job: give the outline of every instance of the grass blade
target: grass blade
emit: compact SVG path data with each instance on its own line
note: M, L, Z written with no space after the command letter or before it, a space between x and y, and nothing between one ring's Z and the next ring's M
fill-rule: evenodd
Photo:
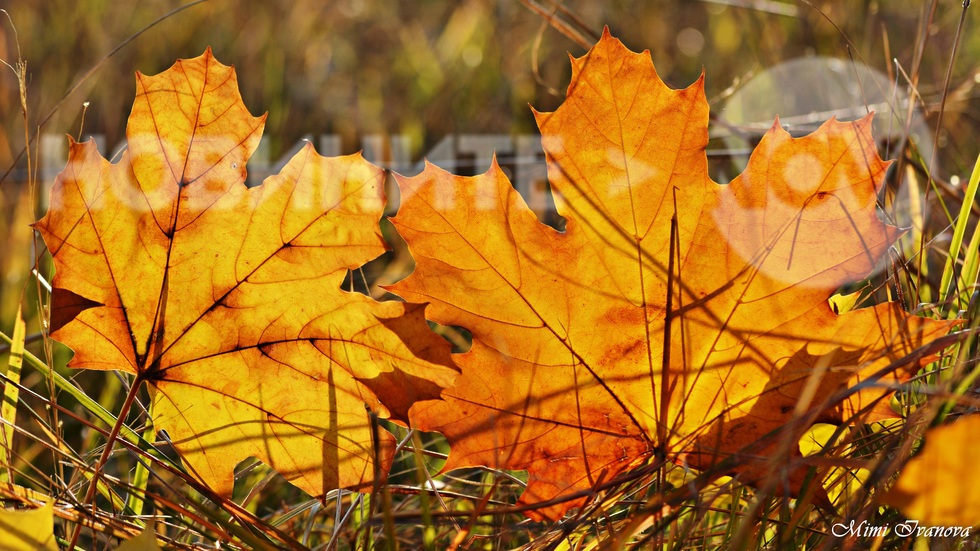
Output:
M969 220L969 216L980 184L980 156L978 158L965 193L959 214L955 223L953 236L949 249L940 284L940 302L945 304L950 298L950 294L955 291L949 287L954 275L956 262L959 257ZM964 288L957 286L956 292L960 294L959 300L954 303L948 305L949 318L955 317L960 309L965 306L965 302L969 300L969 293L963 295ZM970 246L973 254L972 257L969 250L964 258L968 261L975 260L977 241L976 236L971 241ZM965 282L961 279L957 282L961 284ZM966 270L960 273L966 275Z
M16 410L19 399L19 385L24 352L26 329L26 325L22 316L22 307L18 305L9 357L6 378L11 384L5 384L3 402L0 408L0 415L11 426L16 425ZM0 467L6 472L7 482L13 483L12 453L14 431L9 429L5 423L0 428L3 435L3 446L0 450Z
M149 470L146 463L138 460L131 483L133 487L127 498L126 504L126 508L138 515L142 514L144 502L144 498L149 480ZM151 415L147 420L147 425L143 432L142 438L146 441L150 441L154 434L154 427ZM144 450L149 452L149 447Z

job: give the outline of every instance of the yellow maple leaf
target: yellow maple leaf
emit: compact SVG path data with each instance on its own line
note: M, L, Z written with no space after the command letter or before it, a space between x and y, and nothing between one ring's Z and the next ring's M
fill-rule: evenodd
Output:
M231 495L234 465L250 456L257 457L314 497L339 487L367 490L390 468L394 438L383 429L376 443L367 406L381 417L403 421L413 399L432 398L456 376L447 344L429 331L420 305L379 301L339 289L346 273L386 251L378 224L384 207L383 172L358 155L327 159L307 145L279 172L254 189L245 188L246 163L259 141L265 119L250 116L239 95L234 69L218 63L209 50L196 59L182 60L158 76L137 75L138 91L127 129L128 149L116 165L101 158L93 142L71 145L70 160L52 188L49 213L36 224L53 256L56 269L51 307L51 335L76 351L69 366L80 369L116 369L136 375L134 386L148 384L157 428L165 429L191 472L219 494Z

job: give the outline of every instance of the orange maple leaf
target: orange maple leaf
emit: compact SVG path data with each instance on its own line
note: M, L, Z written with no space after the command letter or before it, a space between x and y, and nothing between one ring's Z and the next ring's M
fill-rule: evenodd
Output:
M234 69L216 62L209 50L196 59L178 61L170 70L152 77L137 74L138 91L127 129L128 149L116 165L101 158L94 143L71 144L69 164L55 182L47 215L36 224L53 256L56 269L51 305L51 335L75 350L71 368L127 371L148 384L157 428L166 430L190 471L219 494L231 495L234 465L253 455L315 497L337 487L371 490L376 472L387 473L394 449L392 436L384 430L375 445L367 405L378 415L403 421L413 399L432 398L457 375L447 344L428 330L421 305L385 302L339 289L346 273L386 251L378 224L384 207L383 172L358 156L322 158L308 144L277 174L252 190L245 187L246 162L258 145L266 117L252 118L240 98Z
M432 320L472 331L473 348L456 359L463 373L440 401L417 403L410 412L414 427L442 432L453 447L445 469L476 465L529 470L529 481L520 503L533 504L585 490L662 450L673 460L704 470L738 453L731 470L757 486L775 471L796 491L805 479L797 443L805 422L784 439L762 438L837 392L851 387L945 332L954 324L907 315L895 302L836 316L827 302L834 289L864 277L902 232L877 220L874 201L888 165L878 157L870 132L871 116L854 122L829 121L810 136L793 140L776 122L757 147L745 172L727 186L710 181L707 171L708 111L701 80L684 90L671 90L658 78L648 53L633 54L607 32L586 56L575 60L566 102L554 113L536 113L559 211L568 221L563 233L539 223L494 161L488 173L473 177L456 177L429 164L418 177L399 177L403 203L394 222L418 262L414 274L390 288L409 301L428 302ZM867 384L818 416L820 420L841 422L861 413L866 421L892 415L882 385ZM885 374L887 381L903 380L931 358L922 353L912 364ZM556 518L582 499L547 505L530 515ZM777 465L764 458L779 455L780 441L793 444Z

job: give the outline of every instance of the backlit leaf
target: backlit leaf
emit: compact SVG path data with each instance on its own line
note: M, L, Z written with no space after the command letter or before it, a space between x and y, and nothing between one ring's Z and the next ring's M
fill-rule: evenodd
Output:
M976 440L980 432L980 415L971 415L950 424L933 428L926 433L925 443L919 453L906 464L894 486L883 497L882 502L898 508L909 518L930 526L943 526L966 527L980 526L980 494L976 491L978 480L976 456Z
M36 509L13 511L15 510L0 509L0 549L7 551L32 551L43 550L57 551L58 547L53 533L54 517L54 502L50 501L45 505Z
M827 301L838 287L865 277L901 231L878 221L874 202L888 165L879 158L870 132L871 116L852 122L829 121L809 136L794 139L776 122L761 140L743 174L726 186L709 180L706 157L708 110L701 79L684 90L670 90L658 77L648 54L634 54L607 33L585 57L575 59L567 99L555 113L536 113L559 213L568 220L564 233L540 224L495 162L485 174L460 178L429 164L417 177L399 178L403 202L394 223L417 261L416 272L390 289L410 301L432 303L427 313L437 323L461 326L473 333L473 349L457 358L463 374L439 401L414 404L410 416L415 426L444 433L453 447L446 468L480 465L530 471L522 503L536 503L590 488L663 450L671 460L704 470L732 458L730 471L754 486L772 480L777 490L799 491L807 472L796 443L807 427L802 423L782 438L762 438L799 415L945 333L952 325L909 315L895 302L835 315ZM820 414L817 420L840 423L859 413L867 421L893 416L882 384L868 385ZM882 382L902 381L931 358L925 357L888 374ZM580 500L541 508L531 516L556 518Z
M313 496L339 487L370 490L374 482L376 453L380 472L387 473L393 451L393 437L383 430L376 451L368 409L387 419L390 405L403 413L414 399L430 398L456 376L447 344L427 330L421 305L379 301L339 289L346 273L386 251L378 224L384 208L383 172L358 155L327 159L307 145L280 172L252 190L245 187L246 162L259 143L265 117L251 117L241 100L234 69L217 63L209 50L199 58L180 61L160 76L137 75L137 95L127 129L128 149L116 165L103 159L92 142L71 145L69 162L52 189L49 213L37 223L57 266L52 297L52 335L75 350L71 368L125 370L149 385L156 426L168 433L190 470L218 493L230 495L235 464L250 456L257 457ZM424 383L411 388L360 381L390 381L408 377ZM415 387L429 393L410 394Z

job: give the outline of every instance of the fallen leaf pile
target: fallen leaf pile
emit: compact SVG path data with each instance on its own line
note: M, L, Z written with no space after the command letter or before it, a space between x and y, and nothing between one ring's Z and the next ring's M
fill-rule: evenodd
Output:
M726 186L709 180L706 157L708 110L701 80L684 90L670 90L658 77L648 54L634 54L607 33L587 55L575 60L567 100L555 113L537 113L558 210L568 223L563 233L539 223L495 162L484 175L460 178L429 164L417 177L399 177L402 203L394 223L416 259L415 273L390 288L409 303L381 302L339 289L346 272L382 254L383 172L357 155L326 160L307 147L258 188L245 188L245 165L258 143L264 119L251 117L239 97L234 70L215 62L209 51L154 77L138 76L138 93L127 131L129 149L116 165L103 160L92 143L72 144L69 163L52 192L50 212L36 224L56 262L51 334L75 350L72 368L125 370L150 387L156 424L170 435L189 468L216 492L230 494L235 463L254 455L314 496L338 487L368 490L390 466L394 439L383 431L376 450L368 411L447 436L452 448L446 469L469 465L528 470L530 479L520 502L530 505L583 491L659 453L698 470L719 466L756 486L774 481L797 493L807 473L795 443L806 422L778 438L773 432L827 401L814 420L839 423L893 417L884 383L904 380L932 358L926 353L867 384L867 378L947 332L952 324L908 315L894 302L835 315L827 300L842 285L863 279L902 232L877 220L874 201L888 165L879 158L870 132L871 116L852 122L829 121L808 137L793 139L776 122L758 145L744 173ZM423 318L465 328L473 334L472 349L453 358ZM557 500L530 515L555 519L582 500Z

